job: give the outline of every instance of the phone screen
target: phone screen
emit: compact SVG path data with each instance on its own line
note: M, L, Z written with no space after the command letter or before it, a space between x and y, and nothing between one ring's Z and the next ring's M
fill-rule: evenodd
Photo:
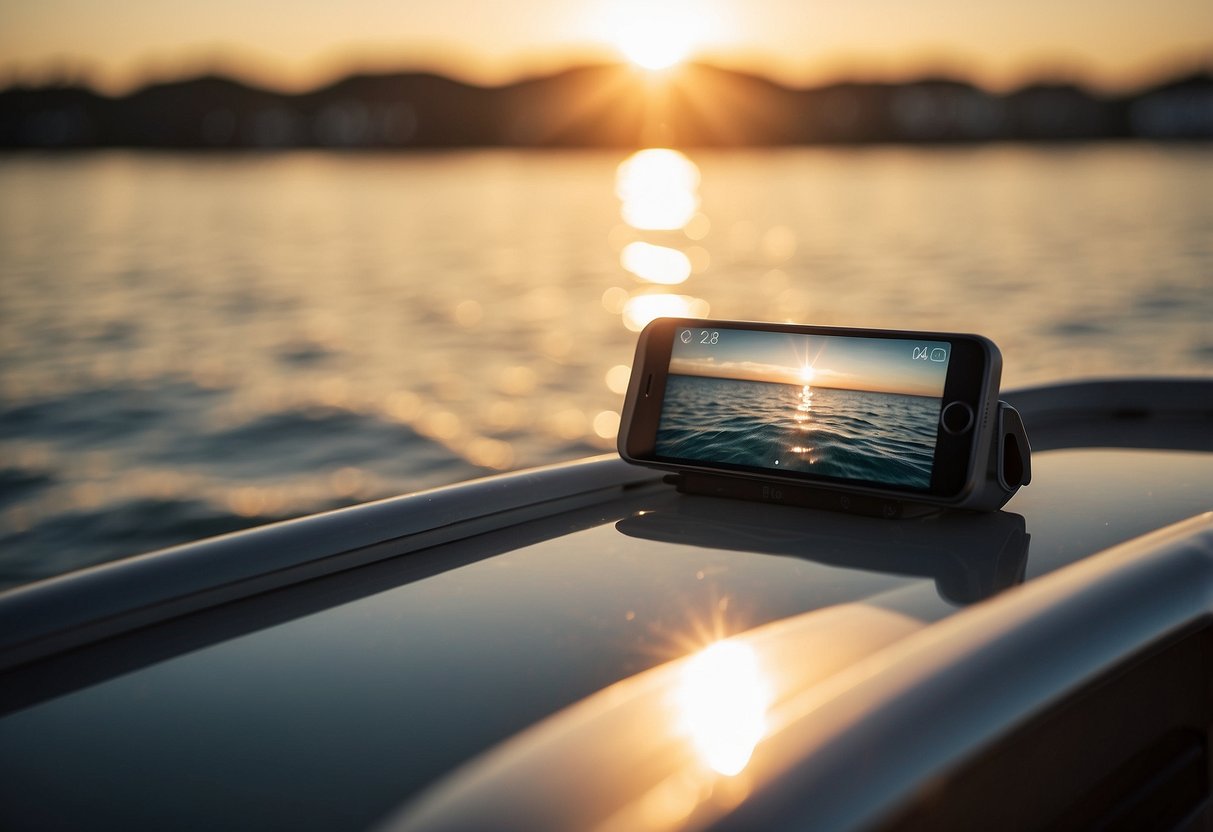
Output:
M953 345L948 341L808 334L777 331L686 326L674 329L665 387L653 445L653 455L660 461L798 474L924 491L931 487L942 406Z

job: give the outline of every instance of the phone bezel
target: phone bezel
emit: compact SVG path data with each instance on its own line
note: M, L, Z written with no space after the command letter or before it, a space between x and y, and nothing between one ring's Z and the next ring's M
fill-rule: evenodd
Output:
M993 411L997 403L1002 358L995 344L983 336L961 333L833 327L684 318L659 318L648 325L639 337L617 443L621 456L630 462L672 471L685 470L790 483L813 487L953 505L964 500L980 480L991 435ZM960 435L949 433L938 423L930 487L923 489L773 469L656 456L654 450L675 333L682 328L755 330L810 335L948 342L951 352L940 407L961 400L973 410L973 428Z

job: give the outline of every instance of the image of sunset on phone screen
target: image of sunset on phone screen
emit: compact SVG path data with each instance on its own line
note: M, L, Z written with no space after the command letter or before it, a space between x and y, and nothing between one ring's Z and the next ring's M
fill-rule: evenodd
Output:
M949 358L947 342L799 335L759 331L686 329L675 338L655 452L663 458L810 473L826 477L926 489L930 484L938 420Z

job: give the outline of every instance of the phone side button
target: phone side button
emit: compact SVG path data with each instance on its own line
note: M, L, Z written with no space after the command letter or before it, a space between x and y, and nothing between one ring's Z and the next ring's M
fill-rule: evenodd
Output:
M964 434L972 428L974 421L974 412L970 405L961 401L953 401L943 407L940 416L940 423L945 431L954 435Z

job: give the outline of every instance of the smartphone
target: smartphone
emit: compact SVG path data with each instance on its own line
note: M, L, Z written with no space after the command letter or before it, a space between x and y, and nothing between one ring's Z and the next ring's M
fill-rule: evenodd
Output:
M618 436L618 452L629 462L668 470L751 478L931 504L961 506L979 490L986 475L997 412L1002 360L997 346L982 335L821 327L768 323L658 318L640 333Z

